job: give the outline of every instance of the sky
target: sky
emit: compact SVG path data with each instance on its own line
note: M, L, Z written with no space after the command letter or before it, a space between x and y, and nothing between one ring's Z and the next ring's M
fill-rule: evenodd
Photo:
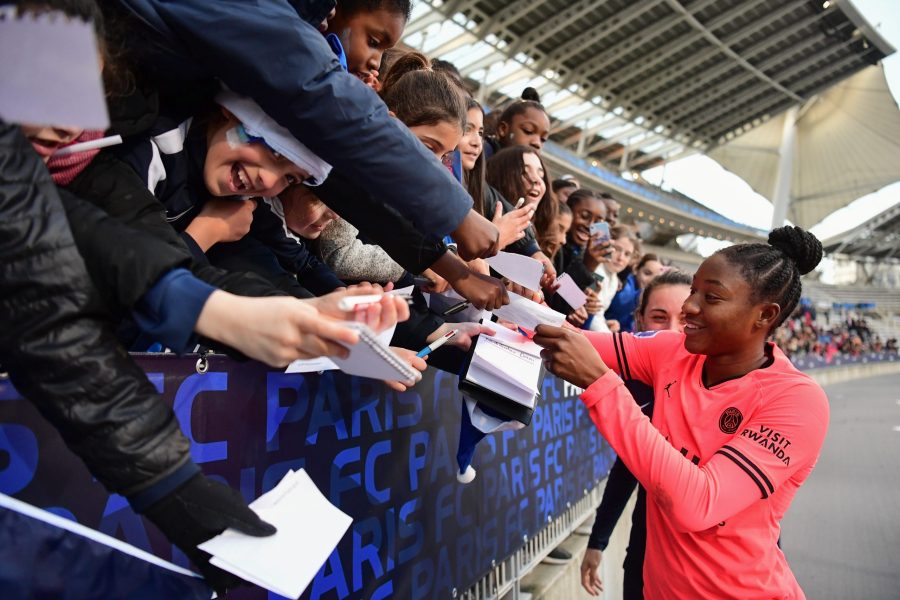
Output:
M721 167L714 160L702 155L695 155L643 172L643 176L649 181L680 191L733 220L766 230L770 229L772 216L772 204L755 192L742 179ZM887 81L895 100L900 97L900 0L851 0L853 4L876 30L898 51L883 61ZM852 228L900 201L900 181L863 197L831 215L810 230L822 240ZM705 256L721 245L710 239L701 244L698 250Z

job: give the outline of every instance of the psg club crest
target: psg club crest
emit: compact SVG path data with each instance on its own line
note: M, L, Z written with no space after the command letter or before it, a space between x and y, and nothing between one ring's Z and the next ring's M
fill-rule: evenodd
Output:
M729 407L721 414L719 422L719 427L722 432L728 434L735 434L743 419L742 413L736 407Z

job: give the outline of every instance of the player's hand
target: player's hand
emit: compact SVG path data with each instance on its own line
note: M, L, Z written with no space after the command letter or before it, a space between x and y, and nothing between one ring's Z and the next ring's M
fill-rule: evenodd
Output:
M532 340L545 349L540 353L546 368L555 375L581 388L586 389L609 370L587 338L581 333L572 331L564 328L545 325L539 325Z

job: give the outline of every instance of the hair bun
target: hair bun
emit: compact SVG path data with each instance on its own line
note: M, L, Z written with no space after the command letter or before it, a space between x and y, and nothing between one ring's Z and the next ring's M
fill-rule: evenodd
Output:
M523 91L521 95L521 100L532 101L540 103L540 96L538 92L535 88L531 87L526 87Z
M821 261L823 254L822 244L814 235L796 226L784 226L771 231L768 237L768 244L780 250L797 265L800 274L804 275L812 271Z

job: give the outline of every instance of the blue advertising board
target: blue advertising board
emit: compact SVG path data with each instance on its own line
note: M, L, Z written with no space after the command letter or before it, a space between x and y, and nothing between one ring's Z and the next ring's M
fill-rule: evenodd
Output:
M591 423L573 386L548 375L531 425L527 429L490 435L479 445L473 463L478 477L467 486L456 481L456 454L462 405L455 375L431 368L416 387L400 394L373 380L351 377L335 371L308 375L286 374L253 362L241 363L219 356L211 356L208 373L196 373L196 358L165 355L139 355L135 357L175 413L192 444L192 455L206 474L239 489L248 501L271 489L289 469L304 468L329 500L353 518L353 525L313 581L303 598L451 598L451 590L465 590L490 571L492 564L513 554L531 537L605 478L615 455ZM108 493L65 446L59 435L28 401L19 397L8 381L0 381L0 491L118 538L183 566L189 563L150 523L133 513L124 498ZM265 591L247 588L234 596L240 598L264 598Z

